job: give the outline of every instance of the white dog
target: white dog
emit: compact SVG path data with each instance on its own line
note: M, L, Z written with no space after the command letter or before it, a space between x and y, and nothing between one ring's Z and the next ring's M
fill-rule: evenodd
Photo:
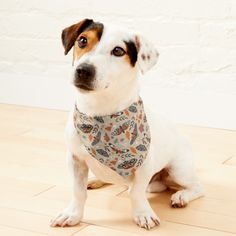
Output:
M73 72L73 83L77 91L75 109L71 112L66 129L66 139L68 150L68 161L73 177L73 187L74 193L73 198L69 206L51 222L51 226L71 226L79 223L82 219L86 197L89 168L100 181L90 186L98 187L105 183L120 183L128 185L132 208L133 220L141 227L148 229L160 224L160 220L151 207L146 197L146 191L153 192L159 192L165 190L168 186L166 179L171 180L183 188L171 196L171 206L176 207L184 207L189 202L202 196L203 192L195 173L193 154L189 145L170 123L156 115L149 114L139 95L139 89L137 76L139 72L144 73L156 63L159 54L151 43L141 36L122 29L107 26L89 19L86 19L63 30L62 40L66 55L73 47L73 59L74 63Z

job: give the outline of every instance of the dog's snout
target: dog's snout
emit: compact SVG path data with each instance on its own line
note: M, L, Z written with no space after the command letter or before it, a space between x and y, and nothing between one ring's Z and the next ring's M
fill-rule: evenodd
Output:
M76 79L79 80L85 80L82 82L90 81L94 79L95 73L95 67L92 65L85 63L84 63L80 65L76 68Z
M93 65L85 63L82 63L76 68L74 78L74 85L79 88L85 90L93 90L93 82L95 78L95 72L96 74L95 68Z

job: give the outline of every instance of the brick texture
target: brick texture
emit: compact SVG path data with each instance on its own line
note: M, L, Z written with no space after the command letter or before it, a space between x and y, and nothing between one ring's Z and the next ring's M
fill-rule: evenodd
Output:
M115 1L105 0L91 0L83 1L73 0L69 1L61 0L56 1L40 0L8 0L0 5L0 72L14 74L36 75L51 78L69 76L71 61L71 55L64 57L60 39L61 29L86 17L93 18L97 20L124 25L139 31L155 43L160 52L160 60L153 72L148 74L150 83L160 87L172 87L198 91L212 91L236 95L236 0L180 0L176 1L170 0L148 0L144 1L128 0Z

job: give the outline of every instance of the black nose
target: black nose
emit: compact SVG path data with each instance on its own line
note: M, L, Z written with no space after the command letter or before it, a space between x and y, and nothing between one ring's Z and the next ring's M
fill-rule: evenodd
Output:
M83 63L79 65L76 69L75 80L78 82L85 83L89 83L94 79L95 75L95 67L93 65L85 63Z

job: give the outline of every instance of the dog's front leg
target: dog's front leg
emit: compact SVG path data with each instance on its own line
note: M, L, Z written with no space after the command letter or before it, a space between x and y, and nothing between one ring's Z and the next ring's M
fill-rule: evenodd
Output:
M87 188L88 172L88 168L86 163L85 162L74 155L68 153L68 160L69 168L70 168L73 180L73 197L71 202L68 207L64 210L56 217L51 222L51 226L55 227L56 226L72 226L78 224L82 218L84 209L84 207L87 195Z
M148 165L144 164L141 168L136 171L134 179L129 192L131 200L133 217L137 225L148 230L160 224L160 220L153 210L152 209L147 199L146 194L146 190L150 180L152 176L151 177L150 172L148 169Z

